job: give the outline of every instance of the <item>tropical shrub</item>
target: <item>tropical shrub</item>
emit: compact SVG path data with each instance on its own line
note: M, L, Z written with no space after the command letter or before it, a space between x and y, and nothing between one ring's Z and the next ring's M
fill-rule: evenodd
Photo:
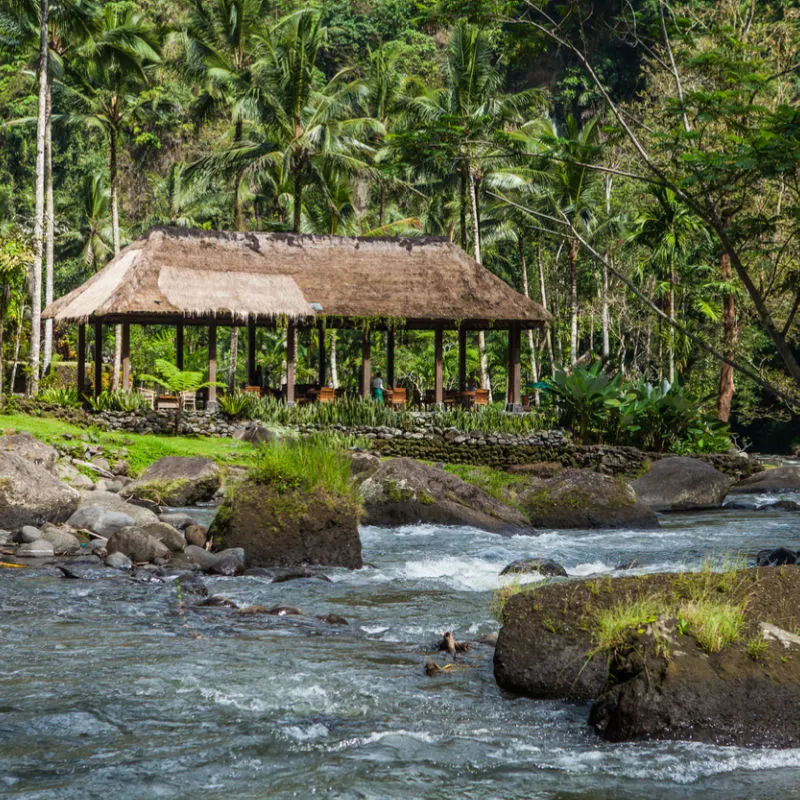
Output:
M137 410L145 404L144 400L138 393L119 390L113 391L104 390L95 397L90 396L86 397L86 400L92 410L96 412L109 411L116 411L131 412Z
M59 406L76 408L81 406L81 401L78 392L76 388L60 388L54 387L41 390L37 396L38 401L46 404Z

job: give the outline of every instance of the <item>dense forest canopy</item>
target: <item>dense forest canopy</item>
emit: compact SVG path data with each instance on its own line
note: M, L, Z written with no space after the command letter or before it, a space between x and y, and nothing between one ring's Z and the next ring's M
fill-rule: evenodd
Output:
M0 270L5 286L0 303L3 362L24 362L36 349L36 303L30 300L32 264L43 262L42 294L60 295L82 283L133 237L154 225L375 236L433 234L451 238L511 285L547 306L555 318L547 332L534 332L525 343L525 377L533 380L601 358L608 370L653 381L679 381L710 400L721 419L788 414L800 394L800 105L800 6L791 0L661 0L546 2L527 0L333 0L308 4L281 0L1 0L0 5ZM506 337L488 331L469 352L470 370L501 396L505 381ZM424 389L432 380L429 334L406 332L397 370ZM173 334L153 328L134 332L134 371L148 372L156 358L174 356ZM358 337L338 334L338 382L355 381ZM283 338L264 331L258 355L268 374L280 375ZM55 330L51 353L46 329L43 360L74 357L74 330ZM243 377L234 331L220 340L232 385ZM203 369L205 331L187 335L188 363ZM42 12L46 8L47 93L40 94ZM455 336L446 340L446 379L455 380ZM37 132L51 140L37 166ZM106 350L113 359L115 332L109 331Z

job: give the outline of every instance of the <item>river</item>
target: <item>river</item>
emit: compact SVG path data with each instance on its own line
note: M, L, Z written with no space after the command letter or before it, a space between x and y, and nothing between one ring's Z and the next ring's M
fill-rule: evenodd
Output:
M412 526L395 529L362 528L364 570L327 570L332 582L306 580L277 584L255 577L204 579L211 593L227 595L239 604L292 604L310 616L302 618L236 614L228 609L193 609L191 596L179 614L175 581L137 583L127 576L79 563L74 568L84 580L64 580L53 567L0 571L0 797L51 800L189 798L193 800L265 798L568 798L800 798L800 751L723 748L689 743L605 744L587 727L588 706L514 698L496 688L489 646L473 646L457 671L433 679L422 670L441 631L454 630L458 639L472 639L499 629L488 608L502 566L519 557L554 557L574 576L609 573L620 562L638 559L641 571L698 569L708 558L725 559L779 545L800 546L800 515L786 512L725 509L716 513L664 516L662 531L556 532L506 538L473 530ZM332 626L312 618L332 612L349 619L349 626Z

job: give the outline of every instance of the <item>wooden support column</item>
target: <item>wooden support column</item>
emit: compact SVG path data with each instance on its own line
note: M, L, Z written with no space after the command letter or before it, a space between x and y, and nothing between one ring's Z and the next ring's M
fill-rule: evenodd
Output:
M318 337L319 353L318 380L320 387L326 386L327 366L326 335L326 327L324 321L319 321L317 327Z
M443 380L443 329L438 326L435 330L434 348L435 352L434 391L434 400L437 407L442 405L444 401Z
M370 334L368 330L362 330L362 384L361 388L362 398L367 399L370 397L371 383L371 345Z
M86 325L81 322L78 326L78 344L77 381L78 394L81 400L86 389Z
M458 379L459 391L463 392L466 391L467 383L466 366L467 332L465 328L460 328L458 332Z
M248 350L247 354L248 372L248 385L252 386L257 384L256 369L256 326L255 319L251 317L248 321Z
M520 357L521 349L521 334L519 325L514 325L509 330L509 348L508 385L508 411L521 411L521 370L520 365L521 361Z
M386 385L390 387L394 388L395 384L395 332L393 328L387 330L387 366Z
M94 396L97 397L100 393L102 389L102 323L98 321L94 321L94 328L95 353L94 366Z
M290 322L287 327L286 348L286 352L287 368L286 372L287 378L286 399L287 405L294 405L295 401L296 361L296 328L295 324Z
M208 329L208 379L211 384L208 388L208 395L207 410L217 410L217 388L214 384L217 379L217 327L215 323L211 323Z
M184 326L182 322L178 322L176 328L176 365L179 370L184 370Z
M131 389L130 349L130 323L123 323L122 328L121 354L122 368L122 390L128 393Z

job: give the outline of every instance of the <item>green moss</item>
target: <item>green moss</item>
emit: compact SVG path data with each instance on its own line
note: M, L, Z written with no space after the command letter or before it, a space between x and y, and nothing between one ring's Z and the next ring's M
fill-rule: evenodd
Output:
M407 503L413 501L415 497L414 491L409 488L400 486L399 482L392 480L386 480L384 484L386 497L390 502L397 503Z
M136 495L139 499L148 500L159 505L170 502L172 498L179 494L189 483L189 479L175 479L171 481L154 479L137 485L136 488Z
M418 501L422 504L427 506L434 505L436 501L435 497L423 489L418 495Z

